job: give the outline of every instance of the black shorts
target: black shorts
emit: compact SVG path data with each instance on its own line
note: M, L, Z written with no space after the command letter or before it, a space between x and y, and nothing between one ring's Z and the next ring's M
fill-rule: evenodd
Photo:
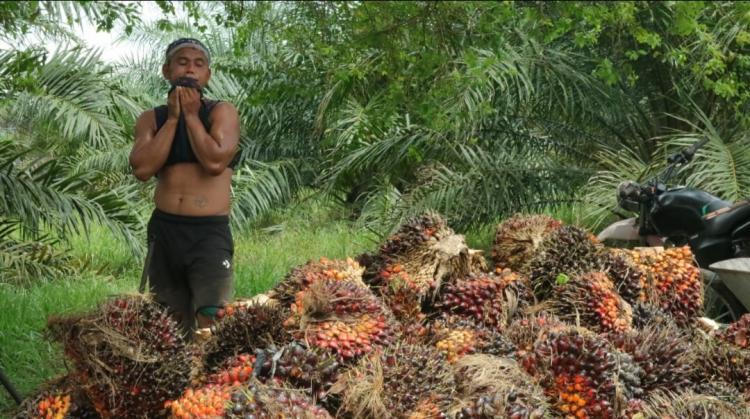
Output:
M222 307L231 300L233 292L233 240L230 229L228 216L215 216L195 217L170 214L156 209L153 213L148 225L148 239L151 256L147 269L151 291L154 295L156 301L166 305L188 334L192 334L196 325L196 313L203 308L212 307Z

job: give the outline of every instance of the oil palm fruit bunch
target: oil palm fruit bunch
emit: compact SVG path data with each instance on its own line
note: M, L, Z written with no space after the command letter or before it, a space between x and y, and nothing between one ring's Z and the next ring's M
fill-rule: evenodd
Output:
M76 368L78 380L101 417L142 417L158 415L165 401L178 396L188 385L193 366L192 349L187 345L178 325L169 315L166 309L148 297L139 294L117 296L106 301L90 314L64 319L51 319L48 325L53 336L62 341L66 354L72 358Z
M508 303L508 312L509 318L505 321L511 321L515 314L520 312L536 303L535 297L529 280L526 276L512 271L506 268L495 272L500 278L503 288L503 294L504 298Z
M399 227L395 234L391 235L378 249L378 256L387 263L401 258L430 243L432 243L453 234L453 231L439 214L428 212L417 217L413 217Z
M57 419L58 418L63 419L70 416L71 410L71 395L63 393L59 394L49 395L40 399L35 405L29 417Z
M433 285L434 273L433 261L429 260L435 252L431 248L441 240L454 234L442 217L435 213L428 212L410 219L405 223L379 247L378 251L370 260L363 275L364 282L378 289L382 288L380 295L387 295L391 286L395 286L400 289L399 283L405 280L413 291L421 295ZM398 274L402 272L408 273L408 278Z
M320 350L308 349L296 341L279 348L273 346L263 349L256 350L256 357L260 361L256 364L258 368L256 375L263 381L271 380L285 382L294 387L302 389L315 400L325 399L327 392L338 379L340 365L334 357Z
M228 385L239 385L248 382L253 375L256 356L246 353L241 353L224 361L220 367L216 368L217 371L209 375L204 379L198 381L203 384Z
M690 387L690 376L695 368L694 361L690 354L690 341L683 331L674 326L670 327L650 326L640 330L632 330L626 333L608 334L607 338L618 350L630 355L632 360L642 372L640 376L640 385L646 395L658 390L677 391Z
M615 410L617 379L617 360L608 342L594 334L583 329L572 327L561 327L546 331L535 343L534 352L524 360L523 366L545 386L546 393L554 402L554 409L563 415L578 418L615 418Z
M318 260L311 260L304 264L295 268L284 277L269 293L271 297L276 299L284 305L288 305L294 302L295 297L298 292L307 288L317 281L326 280L348 281L362 284L362 274L365 269L350 257L344 260L332 259L322 257Z
M375 347L389 345L395 338L396 326L389 311L369 288L349 282L335 281L322 281L314 284L306 290L299 292L292 307L292 315L284 324L298 340L303 340L314 348L322 348L333 352L338 356L339 362L348 361L371 351Z
M508 268L517 272L528 272L528 264L548 234L562 226L561 222L546 215L527 215L517 214L497 225L491 256L496 268Z
M283 327L284 322L288 316L288 310L280 305L268 305L255 303L248 305L239 305L231 310L211 327L211 337L204 345L203 367L208 372L212 372L227 360L237 355L244 353L253 354L256 348L261 348L273 344L284 344L291 341L291 337Z
M373 353L361 358L358 363L346 372L342 378L342 394L341 413L346 417L396 417L405 418L409 416L428 401L442 413L450 405L455 387L454 375L443 354L432 347L424 345L402 345L398 344L387 348L379 353Z
M304 330L295 333L308 342L311 347L325 349L336 355L339 362L347 362L370 352L376 348L390 345L395 339L395 329L385 315L371 315L365 314L346 321L337 320L309 323Z
M430 326L429 337L425 340L445 355L448 362L453 363L468 354L480 353L503 356L512 356L516 351L516 346L505 336L494 329L485 326L456 316L448 316L431 322Z
M692 252L688 246L684 246L657 251L650 249L637 249L630 252L635 262L645 268L649 275L649 281L646 292L649 298L657 301L660 307L674 317L675 321L682 325L688 324L695 318L703 315L703 282L699 268L694 265Z
M602 258L602 268L607 274L613 283L616 291L625 301L632 305L646 300L645 288L647 279L646 274L632 258L629 253L620 249L607 249Z
M364 314L374 314L383 312L385 308L369 288L352 282L334 281L321 281L305 290L298 292L291 307L292 315L297 316L303 321L311 319L325 319L331 317L349 317Z
M413 278L404 268L403 264L397 263L390 265L386 265L379 273L378 279L375 281L380 285L373 287L380 297L391 310L395 317L400 320L410 320L422 313L422 305L425 294L432 287L433 283L432 275L425 271L423 275L418 275L418 279Z
M513 272L507 269L491 273L472 274L468 278L444 285L441 289L435 302L428 312L435 310L440 313L463 317L485 325L492 328L501 328L516 316L535 302L533 293L526 277Z
M96 419L100 418L82 390L78 385L75 377L69 374L54 380L42 386L42 388L33 395L25 399L17 409L15 419L41 418L70 419Z
M495 326L503 323L504 307L503 294L504 284L499 276L492 274L481 274L444 286L434 306L439 312L465 317L490 326Z
M694 361L701 363L693 371L691 382L697 386L701 383L720 382L729 384L736 388L740 393L747 394L750 389L750 351L745 350L728 343L708 338L697 337L692 340L691 351Z
M717 339L721 340L734 345L740 348L745 349L750 348L750 314L744 314L737 320L726 327L717 331L715 335Z
M583 326L600 333L609 332L624 332L630 329L632 325L632 310L629 304L620 297L614 289L614 285L604 272L590 272L570 278L559 276L558 284L554 287L550 301L555 312L560 319L572 323L579 322Z
M224 417L230 419L242 419L250 417L257 418L293 418L326 419L331 418L330 414L323 408L315 404L313 400L301 391L288 387L282 384L267 385L253 379L247 386L233 389Z
M169 419L192 419L205 418L224 417L231 398L232 392L240 386L229 385L211 384L196 389L190 388L185 391L178 399L166 401L164 405L167 411Z
M410 412L406 416L407 419L447 419L448 415L442 410L441 406L442 404L440 398L436 397L430 397L419 402L419 404Z
M603 247L592 242L587 231L576 226L566 225L552 231L545 238L529 263L529 276L535 296L541 301L547 299L551 294L559 275L563 274L569 277L588 272L600 270Z
M508 327L503 331L503 335L507 337L511 343L517 347L517 356L521 358L530 353L533 353L535 343L538 338L549 329L562 327L565 324L556 316L547 312L540 312L530 315L514 319ZM531 374L531 368L527 368Z
M750 412L744 403L737 404L714 396L696 393L689 390L684 390L679 392L662 391L654 394L639 408L629 412L628 417L637 417L646 419L671 418L698 419L721 419L746 418L750 416Z
M660 308L660 307L649 302L639 302L633 305L632 304L633 318L633 327L639 329L644 329L648 327L654 327L659 326L669 328L677 325L672 316Z
M464 356L453 365L457 387L457 400L449 410L449 416L459 419L479 419L500 417L517 419L526 418L542 418L549 410L543 389L512 359L483 354Z

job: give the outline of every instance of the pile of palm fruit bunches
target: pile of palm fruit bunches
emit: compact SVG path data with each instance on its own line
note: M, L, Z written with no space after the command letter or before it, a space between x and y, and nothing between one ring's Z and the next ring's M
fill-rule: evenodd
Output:
M750 316L710 330L702 319L703 281L688 248L626 250L606 247L585 230L542 215L516 215L497 226L491 256L468 248L462 235L456 234L438 214L426 213L405 223L375 251L344 260L315 259L293 269L261 301L238 300L225 308L207 337L187 343L170 316L147 296L123 295L111 298L91 313L49 320L48 335L63 346L71 372L41 388L23 403L18 417L65 418L412 418L750 418Z

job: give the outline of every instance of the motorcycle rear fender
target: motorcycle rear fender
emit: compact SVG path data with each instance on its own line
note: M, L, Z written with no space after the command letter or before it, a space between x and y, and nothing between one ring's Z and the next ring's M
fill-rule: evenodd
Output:
M629 218L611 224L602 230L597 237L599 241L611 240L632 241L636 241L640 239L638 232L639 228L638 222L636 218Z
M608 240L642 242L641 236L638 234L639 230L638 221L636 218L630 218L613 223L600 232L597 238L601 242ZM645 243L649 246L663 246L665 242L663 238L657 235L647 235L645 238Z

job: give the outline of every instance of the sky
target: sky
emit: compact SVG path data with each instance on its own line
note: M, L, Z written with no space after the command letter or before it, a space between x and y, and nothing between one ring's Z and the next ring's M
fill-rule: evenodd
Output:
M117 38L122 35L124 25L118 22L113 28L111 32L97 32L95 25L89 22L83 22L82 26L76 25L73 29L86 43L89 47L99 48L102 53L101 57L104 62L110 63L114 63L118 61L123 57L139 53L135 43L127 41L117 42ZM158 5L152 1L128 2L129 3L141 3L141 20L145 23L150 23L157 20L162 16L162 12ZM46 45L48 51L53 52L58 45L52 41L48 41ZM179 6L176 13L180 12Z

